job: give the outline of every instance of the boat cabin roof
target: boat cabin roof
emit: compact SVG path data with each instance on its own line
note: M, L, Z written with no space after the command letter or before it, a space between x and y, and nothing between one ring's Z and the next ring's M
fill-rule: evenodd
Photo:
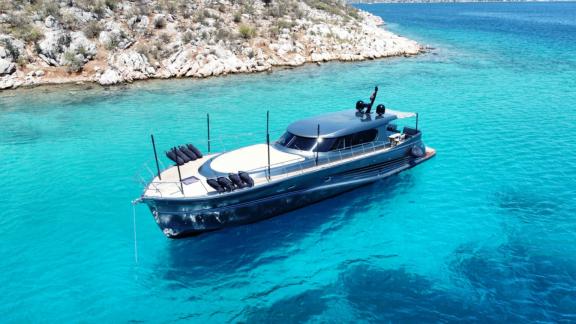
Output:
M353 109L349 109L320 115L300 120L293 123L288 126L287 131L295 135L305 137L318 137L318 124L320 128L320 136L328 138L344 136L366 130L378 128L387 124L393 120L397 119L413 117L416 115L415 113L394 111L389 109L382 115L378 115L373 112L370 114L360 113Z

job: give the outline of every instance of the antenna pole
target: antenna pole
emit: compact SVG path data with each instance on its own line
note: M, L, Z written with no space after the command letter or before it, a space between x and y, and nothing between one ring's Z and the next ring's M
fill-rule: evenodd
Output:
M320 126L318 123L317 128L317 141L315 149L316 153L315 161L316 167L318 164L318 157L319 147L320 141L319 143L320 135Z
M211 149L210 144L210 122L209 113L207 113L207 150L209 154Z
M267 111L266 120L266 133L267 149L268 167L268 177L269 181L271 179L270 162L270 144L269 125L269 111Z
M156 166L157 168L157 172L159 180L163 180L161 178L161 174L160 170L159 165L157 154L156 145L155 147L155 142L153 134L151 134L151 139L153 147L154 154Z
M418 130L418 127L419 115L420 114L416 113L416 130Z
M179 179L180 187L182 194L184 194L182 180L180 168L180 166L177 161L176 163ZM173 148L174 153L177 157L176 151L176 148Z
M375 86L374 92L373 93L370 98L370 103L366 112L367 113L369 114L374 103L375 102L378 91L378 86Z

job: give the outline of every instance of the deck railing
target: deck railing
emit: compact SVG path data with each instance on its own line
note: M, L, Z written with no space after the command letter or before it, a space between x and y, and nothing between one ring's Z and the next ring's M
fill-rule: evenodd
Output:
M373 141L342 149L326 152L319 152L317 161L314 151L310 151L311 155L303 160L301 157L270 165L271 174L268 174L268 165L249 170L241 170L252 175L262 175L256 177L257 183L270 182L298 175L332 166L335 164L374 152L390 148L392 147L388 141ZM185 186L179 181L154 181L156 175L146 163L143 167L149 175L150 181L146 181L144 177L138 175L138 180L143 186L145 190L152 190L156 192L161 196L166 193L166 188L170 188L168 194L172 196L177 193L184 194L182 191ZM213 144L219 142L224 150L221 153L227 152L224 140L231 144L230 139L242 139L233 145L237 148L246 143L247 138L256 135L262 138L261 134L251 133L229 136L222 136L211 140L211 147L214 148ZM199 180L206 193L215 192L203 180ZM160 160L160 167L162 171L167 169L164 163Z

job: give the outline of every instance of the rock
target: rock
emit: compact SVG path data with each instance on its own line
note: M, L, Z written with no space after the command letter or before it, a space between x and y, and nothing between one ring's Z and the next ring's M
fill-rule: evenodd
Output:
M44 21L44 24L46 28L50 29L54 29L58 27L58 22L54 17L50 15L51 16L46 17Z
M150 65L146 57L143 55L134 51L123 51L125 52L116 53L110 56L108 60L108 65L118 71L124 80L131 81L137 79L145 79L155 73L155 69Z
M10 61L14 61L18 58L14 56L14 52L19 53L25 53L25 45L23 41L4 34L0 34L0 58L4 58Z
M4 75L8 75L14 73L16 70L16 65L12 62L6 59L0 59L0 76Z
M41 77L45 75L45 72L42 70L36 70L34 73L35 76L37 77Z
M120 24L114 21L110 21L105 24L105 30L100 33L99 38L99 42L105 46L109 46L113 49L115 48L124 49L128 48L129 46L133 44L133 40L128 33L121 28ZM110 46L111 44L115 46Z
M87 39L83 32L73 32L70 34L71 38L71 44L70 42L69 50L73 52L82 56L83 61L92 59L96 55L97 51L96 45L94 43Z
M147 16L143 15L144 16L135 16L129 19L127 23L129 27L133 30L135 30L142 33L145 32L149 24L149 19Z
M70 35L62 30L53 30L46 33L44 39L38 43L39 57L47 63L54 66L58 66L62 60L62 55L64 51L70 43L71 40Z
M86 11L74 6L66 6L60 9L63 15L68 15L74 17L75 20L81 25L83 25L91 21L99 19L98 18L98 16L94 13Z
M120 83L122 80L119 73L116 70L112 69L108 69L99 77L98 82L102 85L111 85Z
M0 90L8 89L13 87L14 85L14 79L9 77L0 77Z
M181 50L172 55L170 58L165 61L166 69L174 76L180 77L186 75L191 68L195 62L191 60L192 54L191 50Z

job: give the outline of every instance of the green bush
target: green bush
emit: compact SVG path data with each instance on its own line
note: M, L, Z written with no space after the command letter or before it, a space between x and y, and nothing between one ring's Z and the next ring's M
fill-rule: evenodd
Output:
M166 27L166 22L163 16L158 16L154 18L153 24L156 29L162 29Z
M166 33L161 33L159 36L160 41L165 44L166 44L170 43L172 38L170 34Z
M240 23L242 20L242 14L240 12L236 12L233 17L233 21L236 23Z
M230 39L230 33L228 30L224 29L220 28L222 29L218 29L217 34L216 32L215 39L218 41L222 40L224 41Z
M16 24L14 24L10 30L12 35L13 35L17 38L23 39L27 43L31 42L35 42L43 38L44 36L41 30L36 27L30 23L25 23L20 21Z
M117 6L117 2L119 1L115 0L105 0L104 3L110 10L115 10Z
M89 21L83 29L84 34L87 38L92 39L97 38L102 30L102 28L99 22L97 21Z
M242 38L247 39L254 37L256 35L256 31L255 27L250 26L245 24L241 24L239 28L239 32Z
M109 40L105 45L106 49L110 51L111 51L117 48L120 42L119 37L115 35L110 35L110 39Z
M191 31L187 31L183 33L181 37L181 41L185 44L187 44L191 42L194 38L194 36L192 32Z
M40 13L42 16L44 18L48 16L52 16L56 18L60 18L60 8L58 2L54 1L44 1L42 4L42 9L41 7Z
M78 58L74 52L69 51L64 54L64 60L67 72L72 73L80 72L83 69L84 63L81 59Z

